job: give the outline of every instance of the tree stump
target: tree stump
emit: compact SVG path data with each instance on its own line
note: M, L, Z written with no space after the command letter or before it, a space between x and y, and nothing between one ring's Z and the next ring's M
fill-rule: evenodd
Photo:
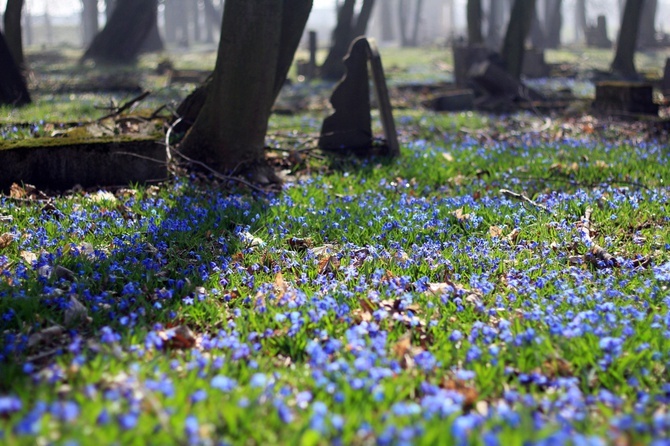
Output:
M83 187L124 185L132 183L143 183L153 180L163 180L167 178L167 163L165 146L151 139L131 139L125 140L103 139L95 139L80 141L69 141L67 137L57 138L15 141L0 143L0 190L6 190L14 183L26 183L34 185L41 189L65 190L79 184Z
M646 83L623 81L604 81L596 84L596 97L592 107L597 111L608 114L615 114L629 115L633 114L658 115L659 106L653 102L653 88L651 84Z

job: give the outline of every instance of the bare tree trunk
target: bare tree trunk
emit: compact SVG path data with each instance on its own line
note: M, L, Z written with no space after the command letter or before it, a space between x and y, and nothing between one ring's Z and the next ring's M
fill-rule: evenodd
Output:
M4 28L6 43L17 66L23 69L25 61L23 52L22 33L21 21L22 11L24 4L24 0L7 0L7 2L4 17Z
M418 39L421 22L421 16L423 5L423 0L416 0L413 28L411 40L411 46L418 46L419 42Z
M559 47L561 43L560 37L562 26L562 0L545 0L545 27L546 47L554 49Z
M114 10L116 8L117 0L105 0L105 13L106 19L108 22L111 18Z
M611 70L616 73L628 78L633 78L637 76L634 60L641 15L646 0L626 0L624 12L617 42L617 47L615 57L611 65Z
M134 62L142 49L143 44L157 23L157 0L118 0L112 16L101 31L97 34L83 56L82 60L90 59L97 62L110 63L130 63Z
M514 0L514 2L501 53L504 65L507 71L518 80L522 71L525 46L525 42L528 35L535 12L535 0Z
M270 170L264 162L264 141L272 106L284 82L312 7L312 0L226 0L216 65L204 104L195 122L182 143L181 150L187 155L221 171L230 171L239 168L252 172L254 180L263 182L275 180Z
M486 41L488 46L492 48L499 48L501 44L501 40L504 18L504 6L500 0L490 0L489 7L488 28Z
M375 2L375 0L365 0L362 5L359 13L356 19L356 21L351 38L352 40L359 36L366 35L367 31L367 27L372 13ZM421 0L417 0L420 2Z
M82 0L82 16L83 46L86 47L90 44L97 33L99 29L98 14L98 0Z
M575 30L576 36L575 40L580 41L584 40L587 27L586 15L586 0L576 0L575 7Z
M536 10L533 15L532 21L531 22L530 39L532 47L538 49L544 49L545 45L545 32L542 25L541 21L540 21Z
M640 21L640 26L638 40L639 38L639 46L645 48L653 48L656 44L656 26L655 22L658 5L658 0L645 0Z
M192 7L191 9L192 13L191 22L193 26L193 34L194 42L198 42L201 41L200 15L199 4L199 0L192 0Z
M365 35L368 23L374 4L374 0L365 0L357 17L355 15L355 8L356 0L345 0L343 4L338 11L338 15L337 24L333 34L333 40L331 48L328 55L321 68L321 78L329 80L338 80L344 75L345 69L342 60L345 56L353 39L359 35Z
M392 41L395 37L395 31L393 22L392 18L393 16L391 8L391 0L384 0L380 2L381 34L381 41Z
M467 0L467 19L468 41L468 45L478 45L483 43L482 26L482 7L481 0ZM496 3L496 0L492 1Z
M206 42L213 42L212 30L214 29L219 33L222 19L222 13L216 8L211 0L204 0L204 10L208 36L207 34Z
M18 106L27 104L31 102L30 96L26 87L25 81L17 64L16 64L5 39L4 35L0 32L0 104L5 105L11 105Z

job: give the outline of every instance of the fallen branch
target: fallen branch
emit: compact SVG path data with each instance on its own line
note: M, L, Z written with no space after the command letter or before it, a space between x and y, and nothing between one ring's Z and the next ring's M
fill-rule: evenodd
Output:
M132 107L136 103L141 101L152 93L147 90L142 93L136 97L131 99L125 103L118 107L112 112L102 117L97 120L99 122L112 117L117 116Z
M522 194L517 193L506 189L500 189L500 192L504 197L520 200L531 205L548 213L553 214L551 210L545 206L537 202Z
M586 209L584 217L582 220L582 232L584 238L590 246L589 252L585 255L585 259L598 267L598 261L602 261L607 264L611 264L614 266L619 266L615 257L609 253L603 248L593 241L591 233L591 221L592 209L590 207Z

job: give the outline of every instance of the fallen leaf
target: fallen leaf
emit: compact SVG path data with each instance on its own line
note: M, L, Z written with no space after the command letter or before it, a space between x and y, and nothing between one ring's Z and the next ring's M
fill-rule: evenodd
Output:
M13 235L10 233L3 233L0 237L0 249L3 249L9 246L14 239Z
M494 225L495 226L490 226L489 231L489 233L490 237L495 238L499 238L501 237L503 232L502 228L499 227Z
M116 203L117 199L115 195L108 191L101 190L96 193L89 196L90 200L96 203L107 202L112 203Z
M23 199L27 198L28 194L28 192L22 187L16 183L12 183L10 187L10 197L14 199Z
M32 263L37 261L38 256L34 253L26 250L20 252L20 256L28 265L32 265Z
M452 215L460 222L465 222L471 219L471 214L469 213L465 213L463 212L463 208L460 208L453 212L452 211Z
M313 247L313 240L310 238L300 238L292 237L287 240L287 242L290 248L296 251L300 252L304 252Z
M450 153L446 152L442 152L442 155L445 160L449 162L454 162L455 160L455 158Z
M327 256L319 261L318 270L318 275L324 275L330 273L335 274L340 265L339 260L334 256Z
M309 249L307 251L317 258L321 259L325 257L329 257L337 253L339 249L337 245L331 244L323 244L325 245Z

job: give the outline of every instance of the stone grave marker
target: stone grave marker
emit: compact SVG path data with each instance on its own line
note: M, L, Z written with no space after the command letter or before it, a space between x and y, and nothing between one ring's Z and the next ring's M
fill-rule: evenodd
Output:
M371 112L368 67L368 63L372 73L373 83L380 112L380 117L388 148L388 153L392 156L399 156L400 152L397 138L397 134L380 55L374 41L365 37L359 37L353 41L344 62L346 69L346 73L333 92L330 100L335 112L324 120L319 141L319 147L325 150L342 150L367 151L372 148L373 138L371 124Z

